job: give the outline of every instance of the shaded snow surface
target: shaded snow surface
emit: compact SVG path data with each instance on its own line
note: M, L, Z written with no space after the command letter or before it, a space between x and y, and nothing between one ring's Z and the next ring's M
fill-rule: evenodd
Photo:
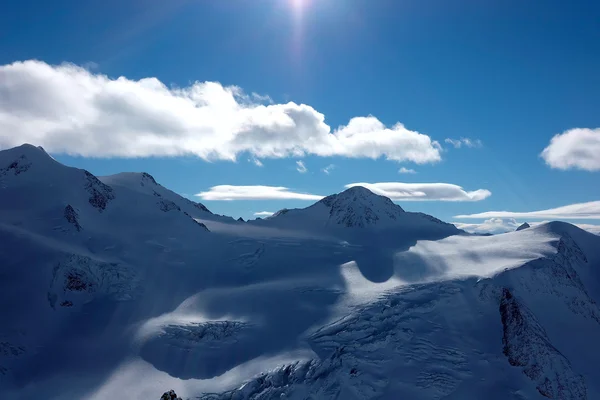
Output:
M145 173L129 173L97 178L88 172L60 165L38 147L27 145L0 152L0 304L0 398L39 399L107 399L112 398L155 399L172 389L180 398L225 399L600 399L599 345L600 329L600 253L600 238L565 223L554 222L515 232L492 236L470 236L428 215L406 211L388 200L359 187L331 196L305 209L284 211L268 219L243 222L213 214L200 204L189 201L163 187Z

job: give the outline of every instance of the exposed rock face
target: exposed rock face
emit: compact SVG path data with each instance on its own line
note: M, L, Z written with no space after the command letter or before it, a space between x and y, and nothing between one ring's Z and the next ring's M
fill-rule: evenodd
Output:
M156 180L149 174L145 172L142 172L141 175L141 179L140 184L141 186L145 186L146 184L150 184L156 186L157 184Z
M584 378L573 371L570 361L552 345L543 328L538 322L532 312L517 300L509 289L504 288L501 296L499 309L503 328L503 352L512 366L521 367L524 374L534 382L538 391L542 396L553 399L562 399L566 400L587 399L587 393Z
M526 222L524 223L518 227L517 226L516 231L520 231L524 229L530 228L530 225Z
M388 220L396 220L404 211L401 207L392 202L389 198L375 194L364 187L357 186L349 189L341 193L332 195L321 200L320 203L330 207L330 216L329 223L349 227L364 227L378 224L381 219Z
M100 212L106 209L108 203L115 198L113 190L111 187L103 183L94 176L94 175L87 171L84 171L86 178L85 188L90 195L89 199L89 203Z
M529 263L530 272L526 279L520 281L521 288L531 294L544 295L551 295L552 298L561 300L572 313L582 316L587 319L591 319L600 325L600 309L595 301L589 294L576 269L579 266L587 264L587 257L569 235L564 234L557 245L557 253L550 258L535 260Z
M171 390L168 390L170 391L164 393L161 397L160 400L182 400L181 398L176 395L175 391Z
M74 226L77 231L80 231L82 228L78 220L79 217L77 212L75 210L71 205L67 205L64 210L64 216L67 221Z
M50 306L54 309L57 303L65 308L86 303L92 300L98 295L107 296L116 300L128 300L135 296L139 288L139 280L134 270L129 266L120 264L103 262L87 257L73 254L55 266L53 272L53 276L47 296Z
M4 168L0 169L0 175L4 176L10 174L18 175L26 171L31 167L31 163L25 155L21 155L21 156Z
M181 211L181 209L178 205L173 202L169 200L164 199L160 199L157 203L161 211L166 212L173 210Z

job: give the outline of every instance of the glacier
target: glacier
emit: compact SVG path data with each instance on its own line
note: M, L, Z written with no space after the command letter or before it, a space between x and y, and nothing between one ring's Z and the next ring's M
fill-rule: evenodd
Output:
M165 188L147 173L125 173L102 177L58 163L41 148L27 144L0 152L0 316L0 398L39 399L157 399L161 398L204 399L582 399L600 399L599 345L600 329L600 238L564 222L551 222L500 235L484 236L471 235L429 215L411 212L362 187L354 187L302 209L283 210L268 218L245 221L220 215Z

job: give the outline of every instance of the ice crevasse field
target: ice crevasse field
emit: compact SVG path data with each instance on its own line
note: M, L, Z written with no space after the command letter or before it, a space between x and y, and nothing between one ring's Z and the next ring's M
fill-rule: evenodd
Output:
M205 206L182 197L160 185L147 173L126 173L97 177L86 171L62 165L37 146L25 145L0 152L0 354L0 399L157 399L171 388L183 399L578 399L600 399L600 307L600 237L563 222L552 222L500 235L476 236L426 214L410 212L362 187L354 187L302 209L283 210L268 218L243 221L211 213Z

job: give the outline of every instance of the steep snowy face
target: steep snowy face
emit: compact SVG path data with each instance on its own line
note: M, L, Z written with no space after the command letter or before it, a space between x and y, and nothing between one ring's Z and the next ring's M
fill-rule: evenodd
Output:
M384 225L398 220L404 214L404 210L399 206L393 203L389 198L375 194L366 188L357 186L349 189L341 193L329 196L318 202L330 208L330 215L328 224L339 225L347 227L365 227L373 225Z
M18 181L45 180L51 181L54 174L65 166L56 161L45 152L43 148L34 146L29 144L24 145L6 150L0 151L0 180L6 185L10 183L14 183Z
M217 217L208 210L203 204L191 201L157 183L155 179L149 174L145 172L124 172L113 175L100 177L101 181L111 186L125 188L129 190L153 196L159 199L163 212L166 209L179 209L195 218L208 218Z
M115 198L113 189L99 180L93 175L87 171L62 165L51 157L40 147L25 144L21 146L0 152L0 189L2 193L0 201L0 208L4 211L13 211L22 210L30 215L36 211L42 212L54 206L66 207L65 201L72 202L71 208L91 207L101 214ZM67 220L72 219L73 211L69 210L65 214Z
M334 236L339 239L364 242L372 239L374 234L378 233L386 236L388 245L413 242L420 239L438 239L463 232L452 225L426 214L413 212L407 212L388 198L374 193L364 187L356 186L339 193L328 196L306 208L300 209L282 209L271 216L262 220L248 221L252 224L302 232L309 232L314 235L320 234Z

